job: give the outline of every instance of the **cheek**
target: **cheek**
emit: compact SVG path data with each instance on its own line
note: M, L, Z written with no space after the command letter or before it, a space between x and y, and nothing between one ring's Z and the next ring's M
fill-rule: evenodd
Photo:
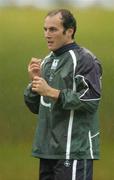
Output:
M64 36L62 31L58 31L58 33L57 31L55 35L56 39L62 39L63 37Z
M56 42L62 44L60 43L64 42L64 36L60 34L59 33L56 37Z

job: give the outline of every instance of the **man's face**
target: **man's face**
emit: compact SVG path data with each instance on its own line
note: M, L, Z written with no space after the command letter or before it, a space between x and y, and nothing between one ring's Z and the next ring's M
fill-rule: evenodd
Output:
M67 44L72 42L73 41L71 37L72 35L72 31L74 30L70 29L69 29L64 32L64 28L62 24L61 14L59 13L53 16L47 16L44 23L44 34L47 42L48 48L49 50L54 51L63 46Z

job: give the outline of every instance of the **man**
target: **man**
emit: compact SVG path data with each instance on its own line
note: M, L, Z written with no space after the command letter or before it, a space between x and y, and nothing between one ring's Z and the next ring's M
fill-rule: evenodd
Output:
M101 94L100 90L101 66L96 57L88 50L77 45L74 41L74 36L77 28L75 19L71 13L65 9L64 9L50 11L45 19L44 28L44 33L47 43L48 49L51 51L49 55L45 57L41 64L41 59L32 58L28 66L28 71L31 81L24 94L25 102L29 108L33 113L38 114L38 124L36 129L35 138L33 145L33 151L32 153L34 157L40 158L40 180L92 180L93 166L93 159L99 159L99 130L98 107Z

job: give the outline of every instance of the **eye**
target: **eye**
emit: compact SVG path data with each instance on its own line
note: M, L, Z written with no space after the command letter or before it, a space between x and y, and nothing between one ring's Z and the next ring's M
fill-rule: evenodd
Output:
M50 32L56 32L57 30L57 28L56 27L52 27L48 30L50 30Z
M47 32L47 31L52 33L57 31L59 30L55 27L52 27L48 28L44 27L44 31Z
M44 31L47 31L47 29L48 28L44 27Z

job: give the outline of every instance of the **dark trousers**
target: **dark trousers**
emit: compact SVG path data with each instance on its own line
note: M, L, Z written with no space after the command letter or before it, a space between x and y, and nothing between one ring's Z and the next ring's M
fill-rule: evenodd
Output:
M40 159L40 167L39 176L39 180L92 180L93 174L93 160L56 160Z

